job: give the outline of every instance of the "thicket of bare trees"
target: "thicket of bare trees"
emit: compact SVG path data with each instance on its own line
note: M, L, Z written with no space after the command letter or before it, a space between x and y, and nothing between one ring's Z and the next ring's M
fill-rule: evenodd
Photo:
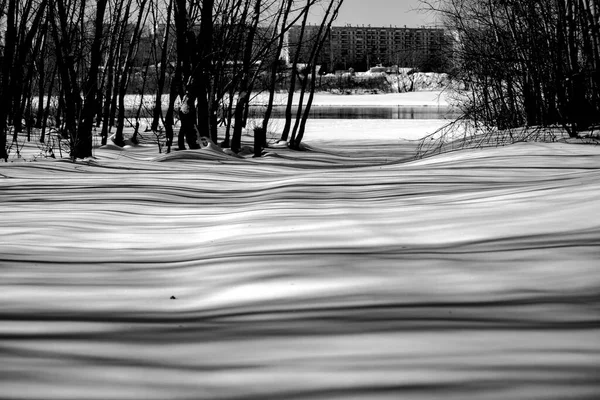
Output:
M242 130L246 125L250 100L259 82L269 81L268 87L271 92L263 123L264 130L268 126L277 78L281 69L286 35L292 25L297 24L308 15L323 15L322 28L316 37L307 38L307 44L317 54L343 0L97 0L0 0L0 158L5 159L25 129L29 140L46 141L50 125L68 142L72 159L91 156L97 128L102 145L109 141L122 146L127 139L137 140L140 115L150 118L149 128L155 132L165 130L165 146L170 151L177 131L177 149L199 148L199 136L218 142L218 126L226 126L222 144L240 151ZM291 146L298 147L302 137L303 121L311 105L296 114L297 132ZM139 120L133 138L124 138L124 129L127 118L132 116ZM301 79L315 74L316 64L312 62L300 72ZM140 94L137 107L126 103L126 94ZM315 89L303 83L302 92ZM264 141L255 149L258 156ZM168 95L169 100L163 104L163 95ZM147 105L148 94L153 104Z
M462 106L467 118L500 129L506 129L525 126L542 126L559 125L564 127L572 137L600 121L600 5L596 0L442 0L438 1L424 1L426 7L439 13L453 41L453 60L457 77L467 83L469 92Z

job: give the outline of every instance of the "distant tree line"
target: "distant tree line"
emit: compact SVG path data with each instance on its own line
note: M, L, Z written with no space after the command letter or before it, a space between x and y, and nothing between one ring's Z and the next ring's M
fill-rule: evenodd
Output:
M397 59L393 61L382 59L382 57L371 57L364 56L358 60L351 62L344 60L338 60L333 63L332 71L353 69L355 72L368 71L373 67L381 66L388 67L396 66L399 68L410 68L417 72L424 72L445 73L450 70L451 65L449 56L451 53L445 43L440 43L426 48L418 46L394 51Z
M462 105L467 117L501 129L535 125L540 126L561 125L573 136L600 122L600 6L596 0L441 0L437 1L422 1L426 7L439 13L453 43L452 58L455 76L468 84L469 93Z
M321 28L299 45L310 47L312 57L301 67L295 63L292 67L288 88L288 106L291 111L296 95L307 100L293 113L289 111L281 139L296 149L300 146L315 87L318 55L332 23L336 18L344 0L0 0L0 158L7 160L7 149L26 131L29 141L33 131L40 142L46 141L49 126L56 126L69 142L70 154L73 159L92 156L94 130L99 130L102 145L110 140L121 147L125 143L124 132L126 112L131 112L131 105L126 103L126 96L134 88L142 94L151 91L156 100L150 108L141 101L134 111L136 120L143 114L151 118L150 130L157 131L164 125L166 150L200 147L199 138L203 136L217 142L217 126L226 126L226 133L222 145L231 147L234 152L240 151L242 130L246 124L251 94L259 85L270 93L262 124L257 133L264 137L269 121L286 43L285 36L294 23L306 28L308 16L321 15ZM142 46L142 37L152 36L150 46ZM180 126L175 144L177 112ZM163 95L168 95L168 106L163 108ZM178 98L182 104L180 111L175 108ZM136 141L139 123L131 140ZM258 156L264 140L255 149Z

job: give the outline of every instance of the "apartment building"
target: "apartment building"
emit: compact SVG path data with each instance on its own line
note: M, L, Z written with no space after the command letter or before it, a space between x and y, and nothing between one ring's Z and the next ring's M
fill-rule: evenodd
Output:
M366 70L376 65L396 65L400 67L415 67L432 57L437 57L444 53L446 40L443 29L425 28L354 26L332 26L323 48L318 63L327 65L329 70L353 68L357 70ZM291 60L296 53L300 39L301 26L294 26L290 31L288 37L289 53ZM319 27L314 25L307 27L301 42L307 43L317 34ZM306 62L309 57L308 46L302 46L300 52L300 62Z

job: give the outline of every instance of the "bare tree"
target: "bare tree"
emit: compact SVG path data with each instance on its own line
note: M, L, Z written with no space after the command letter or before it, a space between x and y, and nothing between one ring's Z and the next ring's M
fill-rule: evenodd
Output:
M0 157L6 161L8 160L7 147L7 119L9 111L12 107L12 100L10 94L12 63L16 42L16 14L17 0L8 0L8 6L6 14L6 27L4 53L2 56L2 81L0 87ZM1 10L6 10L3 6Z
M160 44L160 57L156 57L155 67L157 68L157 80L155 102L151 127L151 131L157 131L159 124L162 114L162 97L166 81L166 74L169 61L169 43L171 28L171 18L173 6L173 0L168 0L164 24L164 30L161 43ZM157 9L159 7L152 7L151 10L153 17L153 21L155 29L159 26L159 21ZM156 51L157 39L155 36L153 50L157 56L158 55Z
M108 43L105 47L105 52L104 71L102 81L106 83L103 86L104 89L102 111L102 117L101 144L106 145L110 128L114 123L114 118L110 117L115 115L114 109L116 103L113 101L115 89L118 85L118 71L120 67L118 63L118 55L125 37L125 31L121 22L123 11L126 6L125 0L115 0L111 3L110 20L106 28L106 35L108 38ZM131 0L128 0L127 4L131 4Z
M40 33L43 29L42 19L46 12L48 0L42 0L38 2L32 0L22 1L7 0L2 2L2 11L0 11L0 21L6 18L5 27L4 54L0 54L2 61L0 91L1 102L0 107L0 157L6 160L8 156L7 145L8 121L10 121L13 128L13 142L17 140L18 135L21 131L25 107L31 108L32 81L36 62L35 56L39 51L44 33ZM30 129L33 121L30 114L26 116Z
M89 71L88 76L83 86L83 91L85 96L81 119L78 129L77 139L73 151L72 158L83 158L92 156L93 140L92 134L94 119L97 110L98 90L98 72L101 62L101 49L103 34L103 28L104 16L108 0L97 0L93 40L91 48L91 53Z
M285 112L285 122L280 141L288 141L290 131L292 122L292 110L294 99L294 95L296 88L296 81L298 77L298 65L304 44L306 27L310 9L315 2L308 0L304 9L302 22L300 28L299 38L295 50L294 48L295 53L291 67L291 73L288 91L288 95Z
M240 149L241 137L242 129L244 124L243 120L245 110L248 105L251 93L251 75L252 50L260 16L261 10L261 0L255 0L255 5L253 11L252 21L249 26L245 46L243 57L243 63L242 76L240 82L238 99L235 110L235 119L231 145L231 149L237 153Z
M74 4L66 4L64 0L55 0L54 5L49 8L50 10L49 16L51 21L53 38L57 48L56 56L59 73L66 106L64 107L65 125L65 130L69 135L71 147L74 156L76 156L75 148L79 145L77 125L81 112L82 100L80 96L81 88L76 69L76 45L79 38L78 20L84 17L79 11L80 9Z
M175 70L175 75L171 83L171 88L169 104L169 108L167 112L166 123L169 127L167 130L167 142L172 141L172 126L174 125L173 106L178 95L182 98L185 94L186 88L186 83L189 79L193 61L195 59L196 47L195 38L192 29L193 28L190 17L194 12L195 5L191 4L189 11L185 0L175 0L174 22L175 26L177 50L177 58ZM183 125L181 126L178 137L178 150L185 150L186 132L187 134L188 144L195 148L200 146L193 138L194 127L193 118L184 118ZM193 111L195 99L195 93L190 93L186 100L182 101L184 107L183 111Z
M121 74L118 91L118 108L117 127L114 142L121 147L124 143L123 135L126 105L125 100L129 83L130 76L135 57L139 48L139 42L143 26L148 15L146 7L148 0L138 0L137 7L137 19L132 31L130 40L121 70Z
M7 159L7 135L12 125L16 136L21 128L21 120L33 121L33 95L38 98L36 126L42 129L41 141L45 140L46 122L54 112L59 130L69 139L72 159L92 156L95 117L101 129L102 144L106 144L111 127L116 126L114 143L124 145L124 121L126 110L130 105L125 102L126 95L132 91L133 74L143 32L148 30L148 21L154 25L151 47L140 82L142 98L148 88L156 88L151 129L156 130L162 114L162 94L166 85L170 87L169 104L164 117L168 152L172 145L175 129L175 105L178 98L183 102L177 148L199 148L198 136L204 136L217 143L218 124L226 124L225 146L230 138L233 151L240 151L243 130L246 126L252 95L261 87L269 90L269 102L262 123L262 132L266 132L272 109L277 77L281 66L280 58L286 43L286 36L293 25L301 21L305 27L310 12L323 9L330 18L341 5L342 0L204 0L200 2L184 0L25 0L0 0L0 18L4 38L0 83L0 157ZM325 18L315 42L300 44L314 54L303 78L304 89L314 91L314 77L317 70L316 59L332 20ZM294 133L301 141L302 121L297 118ZM256 155L260 155L265 139L255 145ZM147 81L151 75L156 82L155 87ZM138 121L142 108L141 102L138 108ZM271 83L261 86L261 79ZM290 107L294 96L292 89Z
M297 117L292 136L291 147L297 149L299 148L304 135L306 125L309 115L314 97L317 73L317 65L316 61L319 54L322 50L332 24L338 15L344 0L332 0L329 5L326 11L321 24L314 39L313 47L309 61L310 71L310 87L308 100L301 118ZM302 107L302 100L300 100L299 111ZM303 84L302 90L304 92L306 84ZM298 125L298 131L296 128Z
M494 1L458 0L424 1L428 8L440 13L448 31L452 33L456 76L464 81L470 89L468 100L463 103L463 110L468 117L485 125L502 129L508 129L523 126L549 126L555 124L563 125L572 137L600 121L600 76L598 70L600 47L600 28L597 2L590 0L534 0L526 2L511 0Z
M277 76L281 63L280 59L285 42L286 33L289 27L287 23L293 3L293 0L282 1L281 10L275 27L280 29L275 52L275 56L273 59L270 72L270 77L269 96L262 124L262 130L266 133L274 104L275 90L277 82ZM282 20L279 28L279 17Z

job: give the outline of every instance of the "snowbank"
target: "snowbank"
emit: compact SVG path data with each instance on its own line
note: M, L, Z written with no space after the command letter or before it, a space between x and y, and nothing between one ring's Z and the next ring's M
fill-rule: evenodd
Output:
M590 398L599 393L600 343L597 339L600 225L596 216L600 201L600 146L526 143L502 148L456 152L407 163L392 162L399 157L393 145L376 147L381 158L369 160L347 156L357 146L369 149L369 139L301 152L279 151L280 156L261 159L189 159L163 163L145 159L145 145L129 148L116 157L114 152L98 150L95 159L82 162L46 161L0 164L0 302L2 309L0 364L3 397L26 399L296 398L426 398L431 399Z

